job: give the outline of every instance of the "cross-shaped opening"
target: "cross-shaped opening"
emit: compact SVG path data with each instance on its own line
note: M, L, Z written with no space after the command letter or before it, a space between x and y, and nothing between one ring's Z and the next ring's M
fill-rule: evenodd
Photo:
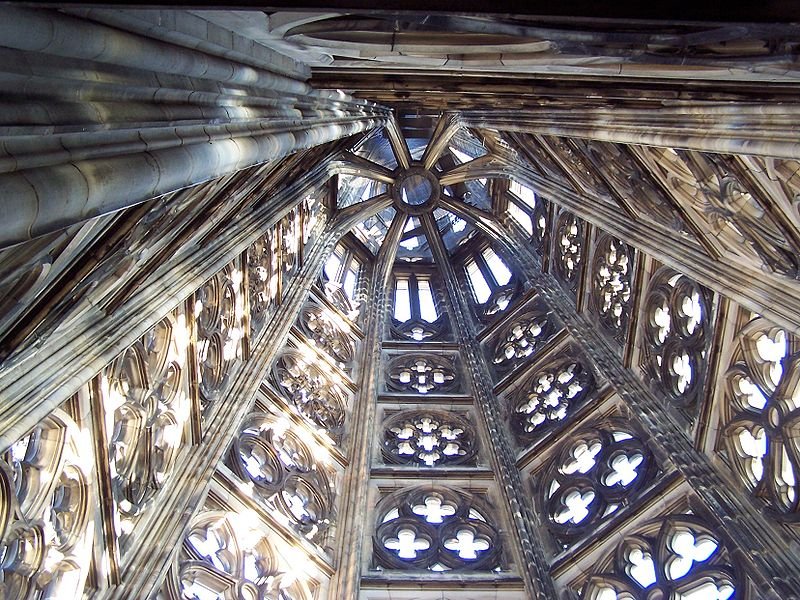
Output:
M390 538L384 541L384 547L390 550L397 552L398 557L405 559L412 559L416 558L418 552L430 548L430 542L423 538L417 538L417 532L409 528L399 529L396 538Z
M482 538L476 538L474 532L470 529L465 528L457 531L455 538L448 539L444 543L445 548L458 553L459 557L464 560L474 560L478 558L478 553L488 550L490 546L489 542Z

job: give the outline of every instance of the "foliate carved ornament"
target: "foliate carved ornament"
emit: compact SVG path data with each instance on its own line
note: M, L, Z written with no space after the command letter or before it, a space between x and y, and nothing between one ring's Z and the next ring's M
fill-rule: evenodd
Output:
M453 362L440 355L419 353L421 354L405 354L392 359L387 366L386 379L388 388L396 391L422 394L451 392L460 389L456 368Z
M422 410L418 411L404 411L388 419L384 425L383 442L383 458L388 463L416 465L428 467L467 464L474 464L477 451L477 441L474 426L466 419L452 413L441 411Z
M334 489L329 469L315 460L313 450L289 424L286 419L279 419L263 413L253 413L246 418L231 447L231 462L234 471L241 478L252 483L255 494L269 506L283 514L290 524L304 536L314 541L319 541L329 527L334 517Z
M490 571L501 565L501 542L498 528L491 518L495 511L478 497L458 489L433 486L412 488L395 493L382 500L378 507L378 520L373 540L375 563L388 569L447 571Z
M348 396L344 389L320 368L298 350L284 350L277 358L272 369L272 377L277 389L293 408L314 426L323 430L336 441L343 434Z
M738 341L733 362L725 376L724 384L726 421L724 431L724 441L734 468L747 489L757 498L766 503L773 515L785 520L800 521L800 489L797 482L800 477L800 446L797 441L797 431L800 424L800 341L792 334L758 317L746 324L738 334Z

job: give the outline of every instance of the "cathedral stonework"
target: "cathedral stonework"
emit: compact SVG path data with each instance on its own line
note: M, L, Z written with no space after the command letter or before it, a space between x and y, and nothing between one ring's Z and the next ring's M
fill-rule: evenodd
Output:
M126 8L8 3L0 9L0 199L0 598L12 600L735 600L800 599L800 77L800 10L787 2L697 7L670 14L658 4L622 3L596 16L579 3L549 7L479 3L455 14L435 7L409 11L398 4L315 6L301 2L289 8Z

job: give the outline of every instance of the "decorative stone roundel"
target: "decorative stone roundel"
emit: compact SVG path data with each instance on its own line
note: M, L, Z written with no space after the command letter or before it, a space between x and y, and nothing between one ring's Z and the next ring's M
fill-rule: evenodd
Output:
M313 364L300 352L289 349L280 353L273 366L272 376L277 388L286 400L305 418L315 426L325 431L335 439L339 439L343 431L348 397L345 391L331 380L317 365Z
M613 514L621 507L635 500L638 492L653 479L656 469L651 452L623 423L611 422L584 429L570 435L566 444L544 475L536 479L544 483L542 491L547 522L555 537L565 545L592 532L600 523Z
M312 343L333 358L339 367L345 369L351 366L354 357L355 349L353 341L337 322L333 316L326 313L324 308L312 304L305 304L298 318L299 327Z
M600 326L613 336L622 337L630 316L632 264L633 252L627 245L612 236L604 235L596 243L592 265L591 300L592 311L598 316Z
M654 275L645 300L646 321L645 326L645 356L649 374L679 407L687 407L695 403L702 388L701 384L705 370L706 353L709 342L709 302L706 291L690 278L663 267Z
M333 486L325 467L316 463L311 449L289 426L285 419L280 420L262 413L253 413L247 417L231 448L231 462L233 469L240 478L253 483L253 488L257 496L284 515L292 526L309 539L317 541L328 528L333 517Z
M378 521L373 539L375 563L389 569L446 571L455 570L488 571L500 566L501 544L498 528L490 518L495 511L479 498L462 490L437 486L428 486L401 490L383 499L378 505Z
M724 380L726 421L724 436L728 454L740 478L753 495L765 503L783 520L800 521L800 445L797 434L800 418L800 340L789 332L759 317L746 324L738 334L738 341L733 360Z
M297 578L282 571L268 531L261 531L257 523L245 522L241 515L233 512L207 511L201 513L194 519L184 540L181 553L164 590L168 600L214 598L245 600L309 600L309 596Z
M439 355L429 354L405 354L392 359L387 368L387 385L391 390L422 394L427 394L431 392L440 393L455 391L458 385L455 366L451 361Z
M386 462L400 464L408 464L432 467L445 465L474 464L477 447L474 428L467 420L452 413L441 411L405 411L388 419L384 426L383 455Z
M555 428L589 398L594 389L594 379L590 371L583 366L577 359L562 359L545 365L533 373L512 397L511 405L512 415L512 429L519 443L524 446L540 438L547 432Z
M735 567L717 535L706 526L703 520L693 515L681 514L655 520L625 535L612 554L601 561L580 592L581 600L664 600L681 598L725 600L744 597L737 574L741 571Z
M95 507L91 506L90 470L93 464L91 453L87 456L81 430L64 412L56 410L27 435L15 442L0 458L0 581L0 593L5 600L20 600L34 598L72 598L81 597L92 560Z
M492 360L498 371L505 372L517 366L543 346L555 333L556 329L550 318L549 310L543 305L537 304L530 310L516 318L500 332L496 343Z

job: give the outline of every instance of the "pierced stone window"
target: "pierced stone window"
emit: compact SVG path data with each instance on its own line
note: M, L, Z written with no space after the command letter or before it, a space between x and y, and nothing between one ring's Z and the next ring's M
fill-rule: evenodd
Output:
M465 265L468 280L472 290L474 300L479 307L481 318L489 318L504 311L518 293L518 282L504 262L491 247L486 247L479 253L468 259Z
M250 320L251 330L255 333L260 332L275 309L278 302L278 276L279 270L276 232L272 230L259 239L247 251L248 271L248 282L250 305Z
M300 249L302 231L300 222L301 218L299 209L295 209L283 218L279 224L280 232L281 268L283 285L286 286L291 278L297 273L300 267L301 256Z
M592 396L595 386L593 374L577 359L566 358L546 365L535 371L511 397L512 429L520 445L526 446L539 439L548 432L556 428Z
M334 501L334 490L330 470L315 461L313 451L290 426L287 420L260 413L254 413L247 416L231 447L231 465L236 474L245 481L252 482L254 493L271 508L282 514L291 526L307 538L318 543L322 540L333 519Z
M624 423L611 422L581 430L569 436L568 442L549 468L541 477L543 483L544 508L549 527L558 541L565 546L595 530L599 524L625 506L636 500L638 493L653 480L656 468L651 452Z
M301 352L294 350L284 350L277 359L272 369L272 376L276 387L293 408L314 426L323 430L336 441L340 438L343 431L348 400L347 393L336 383L317 365L312 363Z
M343 244L339 244L326 262L323 268L324 289L327 297L335 306L352 320L358 315L359 297L359 286L363 269L363 264L356 255Z
M393 298L392 327L395 337L417 341L432 341L440 338L447 330L447 319L437 302L431 277L423 274L406 273L396 275Z
M391 360L387 368L387 386L391 390L421 394L451 392L460 389L456 368L453 362L439 355L429 354L404 354Z
M486 571L499 569L501 560L501 542L497 526L492 519L495 510L477 496L458 489L431 486L413 488L395 493L382 500L378 507L378 520L373 541L374 557L378 566L389 569L443 571Z
M646 368L650 376L678 406L688 408L695 403L701 391L706 364L707 349L710 339L709 309L710 299L708 292L688 277L663 267L653 276L645 301L646 314L644 344Z
M504 373L516 367L541 348L556 332L556 328L550 317L550 311L544 304L537 302L532 308L514 319L499 334L493 352L492 361L499 373Z
M797 439L797 417L800 412L800 342L796 336L758 316L745 325L738 334L738 343L724 382L726 424L724 431L724 438L729 458L733 463L740 478L755 497L766 503L776 514L795 521L800 510L800 490L797 485L800 474L800 444Z
M310 600L310 596L294 573L287 573L287 569L282 568L269 533L263 529L258 521L239 513L218 511L205 511L195 518L184 540L178 562L173 568L165 590L169 600L205 600L223 598L235 598L243 600Z
M703 600L723 600L740 597L739 569L734 565L718 536L705 525L702 520L692 515L673 515L647 524L624 537L613 553L601 561L580 592L581 600L651 600L655 598Z
M516 181L512 180L510 184L508 199L508 213L522 228L529 236L533 236L534 230L535 210L539 202L533 190L523 185Z
M81 431L76 423L61 410L56 410L28 434L17 441L0 457L0 582L1 597L11 599L38 598L78 598L82 595L92 561L92 552L95 527L93 516L95 509L91 500L90 476L94 465L94 457L85 442L89 432Z
M619 240L609 235L603 235L596 243L592 265L592 276L590 298L591 311L597 316L601 328L620 341L624 340L625 331L630 318L630 307L632 299L631 286L634 250Z
M348 334L349 326L334 312L308 302L302 309L297 322L301 331L308 338L309 342L333 358L339 367L343 369L349 369L352 365L355 353L355 346L352 338Z
M188 373L187 352L189 337L182 314L173 314L159 322L140 339L115 359L101 374L100 387L104 406L113 499L120 518L118 535L123 553L127 548L127 541L139 516L150 506L159 491L172 476L179 450L185 443L185 433L191 412L191 401L188 394Z
M405 411L388 419L384 426L383 445L383 456L386 463L417 465L430 467L466 464L474 464L477 451L477 445L474 427L467 420L452 413L427 410L429 411Z
M241 286L242 274L231 265L209 280L194 293L194 312L198 339L196 347L199 364L199 382L201 407L204 415L216 402L227 387L232 365L241 358L242 318Z
M581 270L584 260L584 239L585 227L583 221L568 212L564 211L559 215L556 227L553 254L553 261L556 275L570 290L575 291L580 283Z

